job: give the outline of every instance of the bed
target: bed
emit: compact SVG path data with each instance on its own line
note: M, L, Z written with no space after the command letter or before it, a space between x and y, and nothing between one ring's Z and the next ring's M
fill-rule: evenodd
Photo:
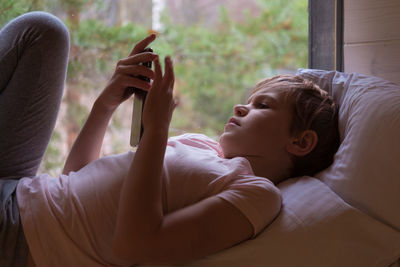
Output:
M307 176L292 178L278 185L283 194L283 206L279 215L258 237L221 252L190 263L185 266L336 266L400 266L400 96L400 86L376 77L353 73L346 73L308 69L299 69L298 74L316 82L340 104L339 127L341 138L341 145L331 166L312 177Z

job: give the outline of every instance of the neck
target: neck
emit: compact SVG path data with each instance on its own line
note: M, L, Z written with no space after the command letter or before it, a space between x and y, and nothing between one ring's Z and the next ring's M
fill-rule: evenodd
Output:
M255 175L257 176L264 177L268 179L275 184L277 184L285 179L289 176L289 170L288 166L291 166L284 160L277 161L275 158L269 160L263 157L253 156L246 156L245 158L249 161Z

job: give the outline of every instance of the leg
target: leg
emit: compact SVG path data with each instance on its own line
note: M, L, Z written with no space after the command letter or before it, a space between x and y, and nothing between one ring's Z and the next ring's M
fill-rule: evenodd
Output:
M16 18L0 30L0 227L0 266L26 266L28 250L20 220L17 199L15 189L18 183L18 179L25 176L34 176L38 168L52 133L61 100L65 79L69 48L69 35L67 30L60 20L49 14L42 12L32 12Z
M35 176L49 141L54 127L62 95L65 79L69 48L69 36L68 31L62 22L52 15L42 12L31 12L14 19L0 31L0 179L10 178L14 179L26 176Z

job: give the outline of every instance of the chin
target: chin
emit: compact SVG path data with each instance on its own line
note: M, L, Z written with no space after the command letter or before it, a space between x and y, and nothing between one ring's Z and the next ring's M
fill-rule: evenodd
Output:
M224 156L224 158L230 159L236 157L240 155L234 151L235 150L229 149L229 147L221 145L222 152Z

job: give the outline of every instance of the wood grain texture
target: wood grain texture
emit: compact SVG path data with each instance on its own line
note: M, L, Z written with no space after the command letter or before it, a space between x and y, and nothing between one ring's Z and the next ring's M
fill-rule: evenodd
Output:
M344 31L344 44L355 43L369 42L373 41L400 40L400 0L344 0L344 22L345 26Z
M344 72L359 72L364 74L377 76L400 84L400 0L344 0Z
M359 44L355 45L344 45L344 51L345 65L344 72L357 72L369 75L373 75L396 83L400 84L400 41L387 41L387 42Z

